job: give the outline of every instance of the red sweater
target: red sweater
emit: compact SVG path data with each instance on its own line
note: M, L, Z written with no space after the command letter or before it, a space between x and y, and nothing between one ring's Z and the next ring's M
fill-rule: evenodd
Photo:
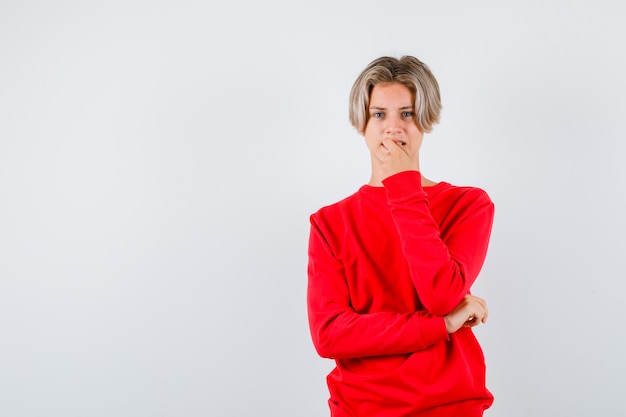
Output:
M422 188L419 171L406 171L387 178L381 187L364 186L352 196L320 210L311 216L308 275L308 315L314 347L322 357L335 359L336 367L327 377L330 394L329 403L332 417L480 416L494 401L485 384L485 367L483 353L471 329L465 328L448 335L443 317L459 304L477 277L485 258L493 219L494 207L487 194L478 188L452 186L445 182Z

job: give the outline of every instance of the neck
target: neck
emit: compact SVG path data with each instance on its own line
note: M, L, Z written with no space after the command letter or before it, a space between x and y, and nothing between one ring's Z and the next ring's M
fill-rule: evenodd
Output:
M373 169L368 185L375 187L381 187L383 186L382 182L386 177L377 172ZM437 183L425 177L420 170L421 180L421 184L423 187L436 185Z

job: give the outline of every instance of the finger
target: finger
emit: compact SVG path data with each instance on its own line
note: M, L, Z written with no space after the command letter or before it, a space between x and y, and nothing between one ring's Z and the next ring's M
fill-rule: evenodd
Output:
M386 138L387 139L383 139L382 144L389 152L393 154L398 151L400 151L400 149L403 153L404 151L401 145L392 139Z
M469 320L467 321L471 321L475 325L481 324L479 323L484 323L485 317L485 310L481 304L480 303L476 303L471 310L471 314Z
M488 315L488 311L487 304L485 300L477 297L477 299L479 306L481 310L480 315L480 319L482 323L485 323L487 319Z
M471 319L466 321L463 326L466 327L474 327L480 324L481 322L475 318L473 318Z
M385 141L382 141L379 147L379 158L381 161L387 159L393 153L394 149L394 144L392 143L385 143Z
M471 295L465 298L470 297L472 298L467 300L474 302L476 317L479 318L482 323L486 322L488 315L488 311L487 304L485 300L479 297Z

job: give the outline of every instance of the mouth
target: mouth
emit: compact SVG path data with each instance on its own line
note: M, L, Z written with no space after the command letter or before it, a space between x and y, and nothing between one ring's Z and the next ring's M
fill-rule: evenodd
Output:
M400 146L403 147L407 146L407 142L397 138L387 138L390 139L395 143ZM381 145L384 148L386 148L384 144L382 142Z

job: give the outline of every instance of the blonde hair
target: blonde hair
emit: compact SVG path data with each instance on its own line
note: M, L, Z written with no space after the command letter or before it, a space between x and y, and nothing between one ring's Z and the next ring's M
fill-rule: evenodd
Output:
M434 124L438 123L440 114L442 108L438 83L426 64L412 56L403 56L399 59L385 56L376 59L369 64L358 77L352 87L350 94L349 118L351 123L359 133L363 134L369 120L369 115L368 111L371 94L374 86L380 83L399 83L406 86L411 92L415 98L415 120L418 127L422 132L430 132Z

